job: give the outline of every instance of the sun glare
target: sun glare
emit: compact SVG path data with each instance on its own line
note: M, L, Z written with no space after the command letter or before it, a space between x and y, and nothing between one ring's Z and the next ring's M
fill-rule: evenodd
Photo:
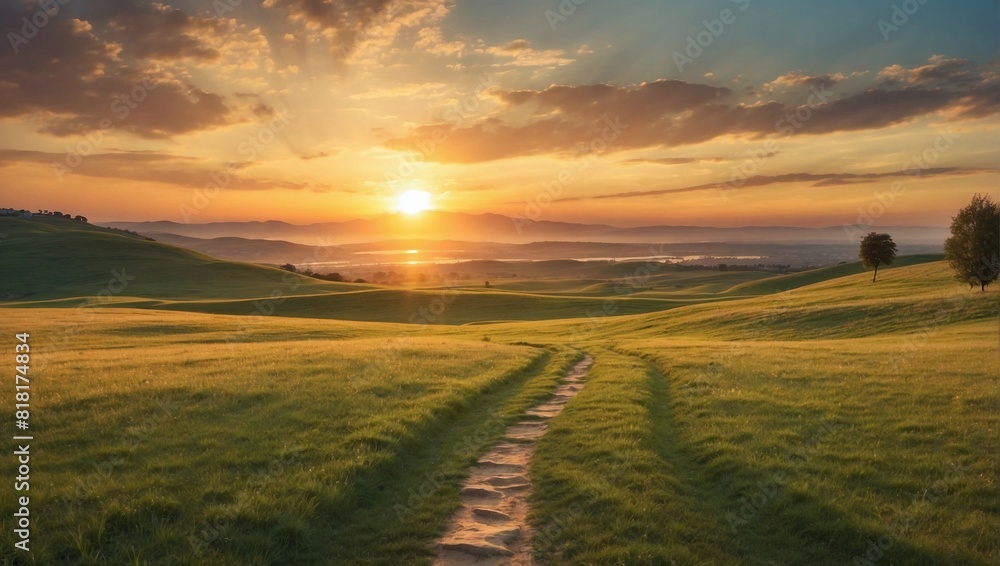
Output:
M431 208L430 200L432 195L424 190L408 190L400 195L398 199L397 208L399 211L410 215L422 212Z

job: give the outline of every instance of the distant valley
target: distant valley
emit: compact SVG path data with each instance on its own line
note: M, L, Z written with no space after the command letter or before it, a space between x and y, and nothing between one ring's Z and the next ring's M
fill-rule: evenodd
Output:
M419 219L391 214L370 219L307 225L296 225L278 221L186 224L165 221L151 222L109 222L105 226L136 231L160 241L226 259L269 264L289 263L323 273L337 271L359 277L387 266L424 266L431 271L450 270L447 265L478 260L525 262L568 259L605 261L654 258L689 265L787 265L794 268L829 265L857 259L857 245L848 235L869 231L868 226L813 228L781 227L720 228L681 226L659 226L624 228L602 225L523 221L504 216L436 212ZM877 228L892 233L904 254L941 253L946 228L901 226Z

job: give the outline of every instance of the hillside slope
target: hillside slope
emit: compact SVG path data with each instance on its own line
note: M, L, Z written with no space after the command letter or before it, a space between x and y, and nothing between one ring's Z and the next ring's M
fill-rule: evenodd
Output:
M581 321L552 321L494 326L490 335L514 338L529 333L539 340L567 340L601 343L616 343L624 339L646 339L676 337L705 340L745 341L841 339L896 334L920 344L946 326L971 324L995 333L1000 307L1000 291L994 286L984 293L955 281L946 261L933 261L880 270L877 283L871 284L871 274L849 265L799 274L803 277L817 277L817 281L785 291L775 288L772 293L741 298L730 293L719 293L717 300L685 305L663 312L621 317L597 316ZM768 279L748 284L765 292ZM840 271L856 270L853 274L840 275Z
M207 299L229 299L263 297L279 292L285 295L356 290L365 286L331 283L292 275L282 270L256 265L221 260L195 252L140 238L121 232L66 219L50 217L28 219L4 217L0 219L0 234L6 234L0 244L0 272L5 273L0 285L0 300L32 301L105 295L124 297Z
M811 288L846 278L846 291L867 302L865 321L898 308L880 303L903 271L922 266L925 271L900 277L933 283L934 291L962 289L947 278L947 267L934 256L903 256L896 262L899 267L883 270L876 286L866 284L868 276L857 263L787 275L770 276L760 272L723 272L667 266L650 271L645 262L539 262L539 268L553 275L562 274L560 280L504 281L490 289L481 287L409 288L325 282L265 266L221 260L189 250L62 218L0 218L0 270L6 275L0 283L0 301L6 306L75 306L84 298L96 298L105 305L240 315L255 314L379 322L435 324L456 324L577 319L574 324L605 332L611 318L616 319L611 333L656 333L671 329L688 333L702 330L715 338L719 328L745 336L747 325L759 326L761 300L767 302L766 313L774 313L774 297L781 297L784 315L805 318L826 333L843 308L855 314L858 306L837 295L836 307L823 306L835 297L812 294ZM819 296L815 305L798 310L784 300L789 288L798 297ZM679 309L683 310L666 318L619 319L623 315L639 315ZM904 303L914 298L911 288L894 291ZM570 266L581 279L565 279ZM933 303L924 303L920 312L934 308Z

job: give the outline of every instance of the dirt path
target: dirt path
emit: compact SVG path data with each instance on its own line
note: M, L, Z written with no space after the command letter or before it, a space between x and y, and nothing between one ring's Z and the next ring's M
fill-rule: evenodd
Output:
M531 539L533 533L527 521L528 501L533 488L528 473L529 463L535 449L535 443L547 430L546 420L558 415L567 403L584 385L583 379L594 359L588 355L571 369L550 400L527 411L526 414L542 420L526 420L510 426L506 431L504 438L470 468L470 476L461 489L462 504L438 544L438 556L433 564L441 566L476 565L532 565Z

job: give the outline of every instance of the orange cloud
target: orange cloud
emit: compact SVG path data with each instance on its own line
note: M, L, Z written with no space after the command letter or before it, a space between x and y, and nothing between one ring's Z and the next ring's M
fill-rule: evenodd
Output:
M880 74L881 81L864 90L838 96L819 87L839 79L839 74L811 78L792 73L771 84L812 85L805 105L762 99L747 105L729 88L672 80L660 80L621 87L604 84L553 86L540 90L495 91L491 93L503 104L495 113L467 126L435 123L414 127L408 134L388 140L385 147L398 150L411 150L435 132L447 132L431 159L442 162L473 163L521 156L568 153L586 147L593 139L601 137L610 119L625 131L607 151L683 146L708 141L724 136L764 137L769 136L818 135L836 132L882 129L935 113L954 119L977 118L999 112L1000 80L992 69L969 69L966 62L933 58L929 66L911 70L893 68ZM523 44L508 44L507 50L517 52L526 48Z

